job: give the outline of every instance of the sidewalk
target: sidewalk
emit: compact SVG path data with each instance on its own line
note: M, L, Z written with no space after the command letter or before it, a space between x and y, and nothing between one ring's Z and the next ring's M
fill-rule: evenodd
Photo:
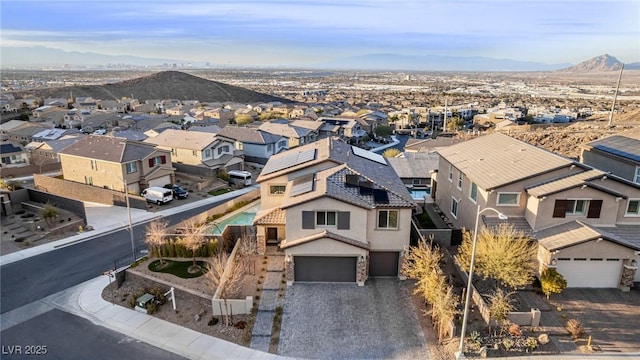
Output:
M157 347L190 359L287 359L280 356L254 350L185 328L140 312L107 302L101 296L103 290L109 283L109 279L106 275L96 278L49 296L33 303L11 311L1 315L2 331L55 308L86 319L97 325L105 327Z
M93 226L94 230L80 233L70 237L0 256L0 266L2 266L34 256L38 255L80 242L87 241L105 234L123 229L128 227L128 215L125 207L113 206L89 202L85 202L85 209L87 217L87 224ZM207 204L229 199L246 193L255 189L257 185L247 187L220 195L189 203L176 207L156 212L150 212L143 210L131 208L131 221L134 226L138 224L147 222L154 219L199 207Z

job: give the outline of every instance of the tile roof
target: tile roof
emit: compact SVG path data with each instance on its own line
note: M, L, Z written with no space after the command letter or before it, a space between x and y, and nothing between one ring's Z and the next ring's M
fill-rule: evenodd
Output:
M558 179L551 180L541 184L537 184L526 188L528 194L538 198L544 196L551 195L565 190L574 188L585 185L589 185L590 180L601 178L607 175L607 173L596 169L592 169L580 173L568 175Z
M539 174L551 171L574 164L574 161L510 137L500 133L493 133L437 150L438 154L465 174L469 179L485 190L491 190Z
M431 178L431 172L437 170L438 168L439 157L437 153L419 152L421 153L405 153L403 157L387 158L388 161L400 178Z
M256 215L254 219L253 225L284 225L286 222L286 213L283 209L277 208L272 208L270 209L262 209L257 211Z
M481 219L487 228L496 228L502 224L507 224L512 225L515 231L522 232L525 236L531 238L535 236L530 225L525 217L517 217L509 216L509 219L503 220L496 216L494 217L490 217L482 215Z
M271 144L275 143L280 140L282 136L269 133L270 132L263 131L257 128L242 127L232 126L224 126L218 133L218 135L231 139L245 143L264 144Z
M591 148L633 161L640 163L640 139L636 139L621 135L614 135L608 137L593 141L583 145L583 148L587 149Z
M580 221L573 221L554 226L535 232L535 237L540 245L550 251L558 250L600 238L640 251L640 245L635 244L630 242L611 232L609 228L604 229L594 227Z
M341 242L364 249L368 250L372 247L369 242L365 243L351 238L336 234L326 230L309 236L297 239L291 240L287 239L282 242L279 246L283 249L289 248L300 245L320 239L327 238Z
M218 140L215 134L203 132L198 132L173 129L167 129L156 136L146 139L145 142L161 146L185 149L194 150L202 150L208 147L213 143Z
M124 138L120 138L107 136L97 136L89 135L77 141L71 145L63 149L58 153L69 155L100 160L121 163L144 159L156 151L155 145L137 142L128 141Z
M634 225L621 225L619 224L614 227L595 227L600 231L615 235L629 243L630 243L640 248L640 224Z
M310 132L310 130L304 128L292 126L289 123L285 124L273 122L263 122L259 127L259 129L268 132L272 134L281 135L287 138L299 138L308 135Z

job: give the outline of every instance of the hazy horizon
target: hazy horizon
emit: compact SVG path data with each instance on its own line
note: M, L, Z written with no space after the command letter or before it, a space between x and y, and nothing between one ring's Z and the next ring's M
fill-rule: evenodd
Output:
M53 2L42 0L2 0L0 39L3 47L22 47L43 46L62 50L178 60L235 66L289 66L318 64L342 58L374 54L394 54L410 56L436 55L441 56L471 57L475 56L550 64L565 63L574 64L607 53L626 63L640 61L640 1L574 0L555 1L463 0L399 1L386 0L308 1L279 0L253 1L162 1L138 0L109 2L72 0Z

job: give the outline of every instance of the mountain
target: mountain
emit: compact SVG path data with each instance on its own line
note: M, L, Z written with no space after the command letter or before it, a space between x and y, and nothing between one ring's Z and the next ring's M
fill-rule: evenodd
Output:
M140 66L156 66L164 64L183 63L187 62L173 59L147 58L125 55L120 55L116 56L87 52L66 51L58 49L40 46L32 47L5 47L1 47L0 60L3 67L12 66L25 67L48 66L63 66L67 65L80 66L103 66L111 64L122 64Z
M604 54L585 61L573 66L562 69L559 71L566 72L579 72L583 73L588 72L598 72L615 71L619 71L622 66L622 62L621 62L616 58L607 54Z
M633 63L625 64L625 70L640 70L640 62L637 62Z
M379 70L432 71L543 71L556 70L571 64L547 64L535 62L520 61L507 59L499 59L483 57L462 57L431 55L427 56L419 56L388 54L369 54L367 55L357 56L339 59L316 65L321 68L340 69Z
M290 104L291 100L257 92L239 87L205 79L178 71L164 71L149 75L120 82L101 85L71 86L27 91L14 93L15 97L33 96L44 98L68 98L70 93L75 97L89 97L102 100L113 100L132 96L141 101L153 99L161 99L198 100L202 102L224 102L253 103L277 101Z

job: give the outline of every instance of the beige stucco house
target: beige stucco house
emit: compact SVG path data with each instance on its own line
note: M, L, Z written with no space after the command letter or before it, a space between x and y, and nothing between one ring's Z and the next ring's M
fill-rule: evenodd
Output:
M540 272L546 267L555 267L567 280L569 287L618 287L628 290L630 271L640 281L634 271L634 261L640 253L640 235L633 235L629 227L640 229L640 185L614 175L571 160L496 132L438 150L440 158L434 184L436 203L456 227L474 229L477 210L490 207L508 216L508 222L539 243L538 259ZM496 213L487 211L480 219L482 226L494 226L503 221L498 219Z
M243 152L236 149L233 142L223 138L219 137L214 133L191 131L172 129L167 129L156 136L147 138L145 142L157 145L157 147L171 152L173 163L176 168L181 171L194 173L198 173L198 168L217 173L218 170L242 170L244 162Z
M127 192L137 194L149 186L163 186L174 182L175 175L172 165L171 152L157 147L151 144L114 137L89 135L62 149L59 154L64 180L73 181L120 191L125 191L125 181Z
M272 156L263 169L257 180L261 191L261 209L256 215L254 222L257 228L258 247L264 251L267 244L276 244L285 252L286 279L288 284L301 281L353 282L363 286L368 276L387 276L398 277L403 255L410 242L411 216L415 205L405 186L384 157L349 145L339 140L327 138Z

